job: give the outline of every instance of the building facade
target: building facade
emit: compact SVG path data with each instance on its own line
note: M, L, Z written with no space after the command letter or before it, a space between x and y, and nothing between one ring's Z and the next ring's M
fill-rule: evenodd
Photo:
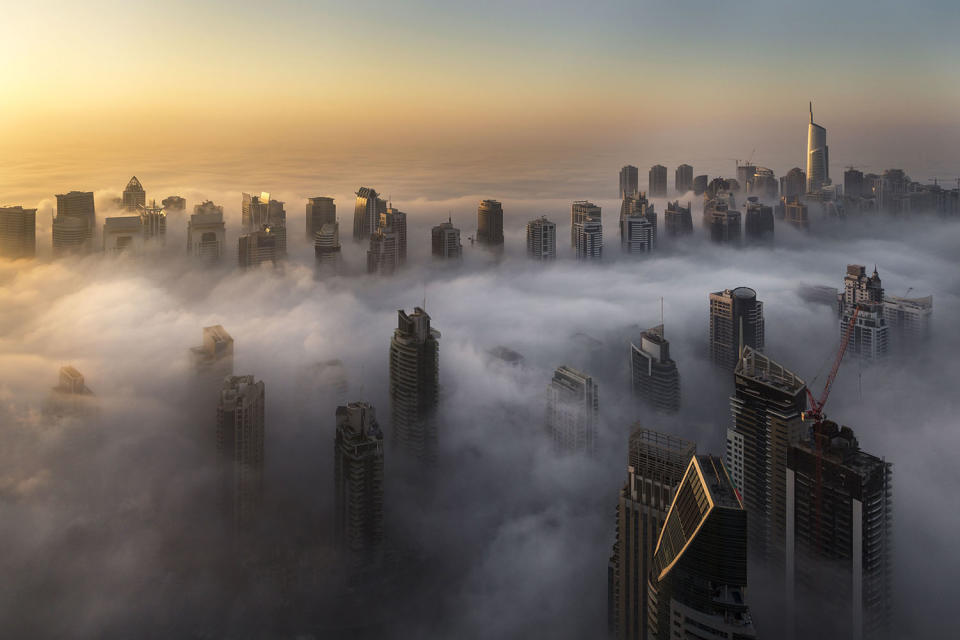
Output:
M145 191L137 177L133 176L128 182L122 194L122 207L128 211L133 212L137 212L138 208L146 205Z
M0 258L14 259L31 259L35 257L36 251L36 209L25 209L19 205L15 207L0 207Z
M314 233L314 246L315 258L318 269L328 275L336 275L340 273L341 263L341 248L339 232L339 222L326 223Z
M601 208L588 201L575 201L571 207L571 247L576 248L578 240L576 224L591 221L601 222Z
M679 201L667 202L664 217L664 227L667 235L673 236L688 235L693 233L691 206L689 201L686 208L680 205Z
M763 351L765 334L763 312L763 303L756 298L756 291L747 287L738 287L732 290L728 289L710 294L710 357L713 362L728 371L733 371L738 363L741 347L748 346L757 351Z
M664 328L662 324L641 333L639 344L631 343L630 347L631 357L631 381L633 393L656 411L664 413L674 413L680 409L680 379L676 362L670 358L670 346L664 335Z
M556 240L556 224L550 221L545 217L542 217L528 222L526 229L527 241L527 254L529 258L540 260L552 260L557 257Z
M499 201L487 199L480 202L478 209L476 240L478 244L491 248L502 248L504 240L503 231L504 227L502 206Z
M573 368L564 365L557 369L547 390L547 428L557 451L564 453L584 453L591 455L595 452L597 427L599 418L599 409L598 388L592 377Z
M225 232L225 225L223 217L223 207L216 205L210 200L194 206L194 211L187 223L187 254L211 263L220 260L224 255L226 243Z
M638 168L631 165L627 165L621 168L619 178L620 187L619 190L619 197L621 200L629 195L634 195L639 193L639 187Z
M367 561L375 561L382 550L384 539L384 457L383 434L377 422L374 408L366 402L352 402L344 406L338 406L336 410L336 430L334 450L334 537L337 547Z
M693 189L693 166L686 164L679 165L675 171L675 191L679 194L685 194Z
M760 202L756 196L750 196L745 203L744 226L744 238L747 244L769 245L773 243L774 233L774 219L773 208Z
M394 446L398 447L407 455L429 466L435 465L437 458L438 432L436 413L439 402L439 332L432 328L430 316L420 307L416 307L412 313L408 314L402 310L398 311L398 326L391 339L389 359L391 408Z
M326 224L337 223L336 210L336 206L333 197L309 197L306 207L306 237L312 242L315 238L315 234Z
M238 241L238 265L242 268L254 267L267 263L275 264L281 260L279 237L271 226L265 226L260 230L241 235Z
M807 165L806 174L807 180L806 191L810 193L819 191L822 187L830 184L828 148L826 138L826 129L814 123L811 102L810 109L810 121L808 127L807 156Z
M233 532L247 531L254 526L261 508L263 493L265 418L265 384L249 375L227 377L223 382L217 409L216 442L219 461L221 499L225 518Z
M68 193L56 195L57 203L57 212L52 224L52 243L54 256L60 256L69 253L88 253L93 250L93 246L96 224L96 218L93 192L72 191Z
M844 281L844 289L839 295L840 334L842 339L846 338L855 309L859 309L853 328L853 333L849 338L848 351L869 362L879 361L885 358L889 350L889 342L888 327L885 315L884 292L876 267L872 275L868 276L864 265L848 265Z
M381 213L386 211L386 201L380 198L378 193L374 189L367 187L360 187L356 193L353 230L353 237L355 241L363 241L368 239L377 229Z
M460 230L452 225L452 218L432 228L431 233L431 242L432 254L435 258L450 259L460 259L462 256L462 248L460 236Z
M602 257L603 243L603 230L600 220L588 219L574 224L575 246L575 255L578 260L600 260Z
M109 217L105 219L103 229L103 252L110 254L115 254L127 252L135 253L142 250L144 240L143 223L140 216L121 216L119 217Z

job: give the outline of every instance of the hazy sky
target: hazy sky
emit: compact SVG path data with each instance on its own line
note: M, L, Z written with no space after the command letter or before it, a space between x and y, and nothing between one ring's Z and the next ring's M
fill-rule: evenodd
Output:
M956 116L960 92L951 72L960 52L960 5L946 0L847 2L716 2L704 0L625 2L444 2L359 0L355 2L129 2L40 0L6 5L0 58L0 146L10 162L76 158L88 164L107 163L117 152L148 161L232 153L234 157L263 159L262 150L308 149L318 161L357 166L364 154L418 156L433 166L492 147L543 164L558 150L589 160L600 151L612 151L638 165L691 163L718 171L756 150L754 159L782 173L803 161L808 100L813 99L818 120L828 128L834 173L849 163L875 170L899 165L919 179L954 177L959 170L951 153L960 142ZM4 167L14 180L21 166Z

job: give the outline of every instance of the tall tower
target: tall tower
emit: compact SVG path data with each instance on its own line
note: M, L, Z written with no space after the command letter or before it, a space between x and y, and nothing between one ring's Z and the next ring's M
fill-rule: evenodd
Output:
M599 222L601 221L601 208L588 201L575 201L571 207L571 247L577 248L577 230L576 225L589 220Z
M478 215L476 239L479 244L494 248L502 247L504 241L503 232L503 211L501 203L495 200L482 200L478 207Z
M575 237L575 254L577 259L584 260L598 260L602 258L603 242L603 236L602 225L599 220L587 219L575 224L573 228Z
M131 212L136 212L139 207L146 206L145 191L137 177L133 176L128 182L122 194L122 207Z
M323 225L337 222L336 213L336 206L332 197L313 197L308 199L306 206L306 237L312 242L315 238L315 233L321 229Z
M15 259L36 257L36 209L25 209L20 206L15 207L0 207L0 258Z
M73 252L87 253L92 251L96 224L96 219L93 192L72 191L68 193L56 195L57 203L57 212L52 224L52 243L54 256L58 256Z
M629 438L627 482L620 491L616 517L616 537L608 567L608 625L610 636L619 640L639 640L647 637L648 617L648 577L650 573L657 539L678 485L696 449L694 442L636 425Z
M368 273L378 273L384 275L389 275L393 273L405 262L406 254L406 214L395 209L389 208L381 214L375 231L370 237L370 247L367 254Z
M639 194L639 187L638 168L631 165L627 165L621 168L619 176L619 198L622 199L628 196Z
M748 346L757 351L762 351L764 347L765 330L763 312L763 303L756 298L756 291L747 287L738 287L732 290L728 289L710 294L710 355L713 362L731 372L738 363L740 351L743 346Z
M390 346L390 391L394 446L398 446L407 454L428 465L435 464L437 457L437 427L435 415L439 400L439 332L431 328L429 315L419 306L409 315L402 310L398 310L398 327L394 332Z
M238 263L241 268L254 267L267 262L276 264L281 257L279 239L273 227L265 226L260 230L241 235L238 241Z
M243 531L252 527L260 510L263 491L265 410L265 387L262 381L257 382L252 375L228 376L224 381L217 410L216 438L221 482L221 497L225 515L235 532Z
M667 203L664 218L664 226L667 234L671 236L686 235L693 233L691 206L690 201L685 208L677 201Z
M641 333L639 345L631 343L631 380L633 393L658 412L671 413L678 411L680 407L680 379L676 363L670 357L669 343L664 336L664 328L662 324Z
M202 328L202 345L191 348L191 351L196 369L200 372L205 373L209 372L221 382L228 376L233 376L234 340L221 324Z
M819 191L822 187L830 184L828 148L826 140L826 128L813 123L812 102L810 102L810 120L808 128L807 155L807 168L806 172L807 182L806 189L808 193Z
M679 194L685 194L693 189L693 166L686 164L680 164L675 171L675 191Z
M764 558L771 567L782 570L785 544L784 533L787 520L785 479L789 446L800 441L808 429L802 422L802 412L806 410L805 382L793 373L746 345L735 371L735 393L730 399L732 426L728 429L726 458L732 479L750 515L749 527L750 549L760 558Z
M336 275L340 272L341 250L339 231L339 223L335 221L323 224L314 234L314 242L315 258L318 269L328 275Z
M635 194L626 196L621 203L620 218L620 232L622 248L628 253L647 252L654 250L657 240L658 221L655 207L649 203L645 191ZM639 219L645 219L649 225L643 225ZM649 244L647 240L647 226L649 226Z
M849 340L849 348L852 353L870 362L882 360L888 353L888 328L884 305L884 291L876 267L872 275L868 276L864 265L848 265L844 281L844 290L839 296L840 333L843 340L846 336L854 310L859 307L859 312Z
M141 219L141 225L145 240L152 240L156 239L165 244L166 234L166 215L162 207L157 207L154 199L150 205L138 205L137 212Z
M747 603L747 513L720 459L710 455L696 455L691 460L677 489L658 539L649 580L649 638L659 640L678 638L733 638L745 640L757 637Z
M225 224L223 218L223 207L216 205L211 201L205 201L204 203L195 205L193 213L187 223L187 253L193 257L197 257L209 262L215 262L223 256L225 249Z
M431 242L432 254L434 257L447 259L458 259L462 257L462 247L460 239L460 230L452 225L452 219L431 228Z
M667 168L659 164L653 166L649 171L649 185L648 192L651 197L667 197Z
M527 247L527 254L529 258L540 260L551 260L557 258L556 245L556 224L550 221L546 217L542 216L539 218L531 221L526 225Z
M335 505L334 522L334 536L337 546L366 560L374 560L383 543L384 537L384 459L383 436L376 419L374 408L366 402L352 402L344 406L338 406L336 410L336 428L334 458Z
M555 372L547 391L547 427L557 450L563 453L586 453L592 455L595 451L597 426L599 419L598 388L592 377L568 366L561 366Z
M772 244L774 236L774 217L772 207L761 203L757 196L750 196L745 203L744 226L744 237L746 242L750 244Z
M386 212L386 201L378 197L379 195L374 189L366 187L360 187L356 193L356 200L354 216L353 235L355 241L362 241L367 239L376 231L380 218L380 214Z

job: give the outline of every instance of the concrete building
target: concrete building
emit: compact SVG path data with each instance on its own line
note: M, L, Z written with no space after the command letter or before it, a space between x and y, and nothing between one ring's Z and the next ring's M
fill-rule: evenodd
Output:
M748 244L772 245L774 237L774 216L772 207L762 204L756 196L750 196L745 203L744 224L744 240Z
M352 402L344 406L338 406L336 410L336 430L334 452L334 539L338 548L351 553L363 561L371 562L376 560L382 550L384 539L384 457L383 434L377 422L374 408L366 402Z
M398 311L398 327L394 332L391 342L389 358L391 408L394 446L398 447L407 455L428 466L435 465L437 458L438 432L435 413L439 402L439 332L431 328L430 316L419 306L409 315L402 310Z
M243 532L253 528L261 508L263 492L265 420L265 384L249 375L227 377L223 383L217 408L216 441L219 464L221 502L225 519L233 532Z
M623 199L620 212L620 226L621 244L628 253L639 252L646 252L654 250L657 244L658 224L657 215L654 207L648 200L644 191L632 196L628 196ZM650 225L650 239L648 247L644 241L645 233L641 230L636 234L631 234L629 227L639 225L639 221L635 218L645 218Z
M157 207L155 201L151 201L150 205L138 205L137 212L141 219L141 224L145 241L157 241L165 245L166 233L166 215L162 207Z
M140 216L122 216L118 217L109 217L105 219L103 230L103 252L110 254L115 254L123 252L131 252L136 253L142 250L144 242L143 222Z
M387 204L374 189L366 187L360 187L356 193L356 200L354 216L353 237L355 241L364 241L376 232L381 214L385 212Z
M225 377L233 375L234 340L221 324L202 328L202 344L191 348L191 353L195 368L198 372L206 374L211 373L222 382Z
M137 212L138 208L146 205L145 191L137 177L133 176L128 182L123 192L121 202L124 209L131 212Z
M709 180L708 175L703 174L695 177L693 181L693 190L695 195L699 196L706 192Z
M620 640L639 640L647 638L648 620L648 579L652 568L654 552L659 534L676 490L696 449L694 442L642 427L636 424L629 438L628 459L628 478L619 495L616 517L616 536L608 566L608 628L610 637Z
M728 289L710 294L710 357L713 362L728 371L733 371L738 364L741 347L748 346L760 352L764 349L764 328L763 303L756 298L756 291L747 287L738 287L732 290Z
M747 513L720 458L699 454L692 457L683 477L679 482L656 544L649 579L648 638L655 640L693 639L746 640L757 637L747 601Z
M677 194L685 194L693 189L693 166L686 164L679 165L675 171L675 190Z
M667 197L667 168L659 164L653 166L649 171L649 185L648 192L650 197Z
M406 256L406 214L395 209L389 207L380 217L376 230L370 237L370 245L367 255L367 268L369 274L377 273L383 275L391 275L404 264Z
M627 196L639 193L639 187L638 168L631 165L626 165L620 170L619 181L620 185L619 192L619 197L621 200Z
M852 430L826 420L812 434L820 443L805 441L791 446L787 466L786 576L789 632L796 638L822 637L861 640L889 637L893 596L892 464L861 450Z
M561 366L555 372L547 391L547 413L546 418L547 428L557 451L564 453L584 453L592 456L596 447L596 434L599 417L598 387L590 376L568 366Z
M225 225L223 217L223 207L216 205L210 200L194 206L194 211L187 223L187 254L208 262L214 262L219 260L223 257L225 250Z
M731 245L735 247L739 246L742 242L741 213L735 210L731 203L733 199L731 194L718 194L715 198L706 200L704 207L704 222L712 241L721 244Z
M894 341L902 346L914 345L927 340L931 334L931 324L933 304L931 296L916 298L885 296L883 310L885 322Z
M386 210L380 214L379 225L380 228L391 229L397 234L397 251L398 265L405 265L407 258L407 248L408 244L407 227L407 214L389 206Z
M259 230L241 235L238 241L238 263L241 268L255 267L268 262L275 264L281 259L279 238L273 227L265 226Z
M575 201L571 207L571 247L576 249L577 243L577 235L576 224L589 221L601 222L601 208L588 201Z
M476 239L477 243L489 248L502 249L503 243L503 211L501 203L495 200L482 200L478 207L478 217Z
M680 409L680 378L676 363L670 357L669 343L664 336L664 326L660 324L641 333L639 344L631 343L630 347L631 357L631 380L633 393L659 413L674 413Z
M538 260L552 260L557 257L556 242L556 224L550 221L546 217L542 216L539 218L531 221L526 225L527 243L527 253L528 257Z
M867 275L865 265L848 265L844 281L844 290L839 295L840 335L843 340L849 329L850 321L855 309L860 308L849 340L848 353L855 354L867 361L879 361L887 355L889 346L888 330L884 306L884 293L881 280L876 269L871 276Z
M96 219L93 192L72 191L68 193L56 195L57 203L57 212L52 224L52 243L54 256L60 256L69 253L88 253L92 251L96 225Z
M317 268L326 275L336 275L340 273L341 265L341 248L339 232L339 223L335 221L323 224L321 228L314 232L314 249Z
M741 164L737 160L736 171L736 182L738 186L733 188L732 190L742 190L749 195L750 192L751 184L758 168L757 166L749 163Z
M754 196L763 201L773 201L777 199L779 188L778 182L773 171L764 167L757 167L748 184L747 191L749 195Z
M667 204L664 216L664 225L667 235L676 236L692 234L693 230L691 207L690 201L685 208L680 205L679 201L667 202Z
M574 224L575 242L575 255L578 260L600 260L602 257L603 241L603 234L602 225L599 220L589 219Z
M785 538L784 533L788 517L786 503L786 473L789 446L802 440L808 430L802 419L802 414L806 409L806 387L804 381L777 363L746 345L735 370L735 393L730 399L732 426L728 429L726 458L731 477L749 514L749 545L752 552L774 571L782 571L784 567Z
M788 171L786 175L780 178L780 197L789 199L794 197L798 198L802 196L806 193L806 173L797 166Z
M460 230L452 225L452 218L445 222L432 228L431 233L431 240L432 254L435 258L450 259L460 259L462 256L462 247L460 237Z
M809 193L818 191L823 187L830 184L828 147L826 139L826 129L814 123L811 102L810 107L810 120L808 128L807 157L807 165L806 172L807 180L806 191Z
M35 257L36 251L36 209L25 209L19 205L15 207L0 207L0 258L13 259L31 259Z
M654 248L654 227L646 216L635 214L628 214L620 219L621 247L624 252L632 254L651 253Z
M337 223L336 210L336 206L332 197L319 197L310 197L306 206L306 238L311 241L315 240L315 234L326 224Z

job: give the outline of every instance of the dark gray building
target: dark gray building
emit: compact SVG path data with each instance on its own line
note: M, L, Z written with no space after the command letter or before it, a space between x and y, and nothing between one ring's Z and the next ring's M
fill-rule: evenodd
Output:
M710 356L712 361L731 373L738 362L741 346L749 346L758 351L762 351L764 347L764 334L763 302L757 300L755 291L747 287L739 287L732 290L728 289L710 294Z
M333 197L320 197L310 197L306 206L306 236L310 241L314 241L316 232L320 231L325 224L337 224L336 208Z
M422 308L418 307L409 315L402 310L398 310L398 326L391 340L389 358L391 411L393 427L393 446L398 447L406 454L430 466L436 463L438 434L435 414L439 400L439 332L431 328L430 317Z
M503 235L503 210L500 201L488 200L481 201L478 207L478 215L476 241L482 245L495 248L502 248L504 240Z
M649 171L649 184L648 193L650 197L667 197L667 168L659 164L653 166Z
M384 542L384 457L383 436L376 419L374 408L366 402L352 402L344 406L338 406L336 410L336 429L334 455L334 538L338 548L352 553L366 561L376 560Z
M239 532L253 528L261 508L263 493L265 419L265 384L261 381L257 382L252 375L228 376L224 381L217 409L216 442L219 460L220 492L224 515L233 531Z
M619 179L620 188L619 189L619 198L622 199L630 195L639 194L638 168L631 165L626 165L620 170Z
M693 166L686 164L680 164L675 171L675 191L679 194L685 194L693 189Z
M680 407L680 378L676 363L670 357L670 346L664 335L664 328L662 324L641 333L639 344L631 343L631 381L633 393L658 412L671 413L678 411Z

